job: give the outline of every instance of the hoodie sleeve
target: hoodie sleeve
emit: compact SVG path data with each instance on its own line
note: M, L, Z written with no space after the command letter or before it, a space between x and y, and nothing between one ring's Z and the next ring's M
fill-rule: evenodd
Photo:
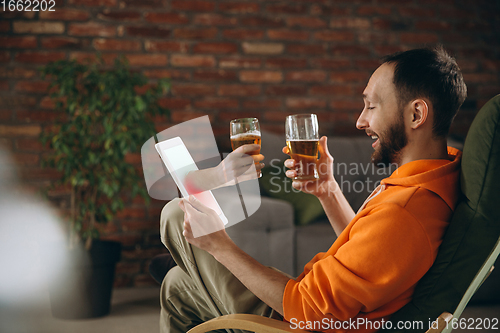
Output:
M318 260L312 265L312 269L295 280L291 280L287 283L283 297L284 316L286 320L313 321L320 321L324 318L344 320L355 317L359 312L370 312L389 302L409 289L422 277L432 264L433 259L430 241L424 229L417 219L403 208L395 204L382 204L375 208L367 215L358 219L344 231L342 236L349 238L334 254L326 253L322 259Z

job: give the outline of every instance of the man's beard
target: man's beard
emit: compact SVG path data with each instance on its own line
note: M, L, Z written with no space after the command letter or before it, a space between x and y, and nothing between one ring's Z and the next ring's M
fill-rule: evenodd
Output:
M386 131L383 132L381 136L379 136L379 149L374 151L371 157L372 162L378 167L387 167L394 163L396 164L400 164L400 158L399 156L402 149L406 146L408 141L402 117Z

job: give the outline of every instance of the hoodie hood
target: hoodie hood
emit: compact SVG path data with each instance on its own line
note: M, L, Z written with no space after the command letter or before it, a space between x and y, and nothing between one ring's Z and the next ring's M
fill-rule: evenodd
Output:
M411 187L418 187L426 189L434 193L443 199L449 207L453 210L458 199L459 193L459 184L456 180L460 169L460 164L462 152L452 147L448 147L448 159L425 159L413 161L405 164L394 171L391 176L381 181L381 184L388 186L393 185ZM451 185L455 188L450 188Z

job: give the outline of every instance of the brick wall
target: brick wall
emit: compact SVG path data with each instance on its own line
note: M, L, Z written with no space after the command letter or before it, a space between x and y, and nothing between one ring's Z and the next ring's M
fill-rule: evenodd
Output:
M60 175L55 171L40 168L40 159L46 148L39 143L37 136L59 116L46 95L47 82L42 81L36 71L39 66L58 59L94 57L98 50L109 63L119 54L125 55L133 67L140 70L152 80L167 77L172 79L172 93L161 102L172 110L173 123L208 114L218 137L227 138L229 119L253 115L259 118L263 127L275 131L283 131L284 116L292 113L313 112L319 114L321 134L357 135L354 123L362 108L361 93L370 75L378 65L378 59L385 54L416 47L441 43L457 58L469 89L469 96L453 126L452 133L460 137L464 136L477 110L490 98L500 92L500 3L495 0L291 0L287 1L253 0L56 0L53 12L0 11L0 143L12 152L25 183L33 190L46 187ZM147 273L148 259L163 250L158 238L158 216L163 203L155 202L147 208L140 199L130 199L129 206L104 230L107 237L119 240L124 244L123 260L118 265L116 286L147 285L153 283ZM68 189L62 188L50 192L51 201L64 213L68 206ZM157 119L158 131L170 126L165 119ZM140 166L140 156L131 154L130 161Z

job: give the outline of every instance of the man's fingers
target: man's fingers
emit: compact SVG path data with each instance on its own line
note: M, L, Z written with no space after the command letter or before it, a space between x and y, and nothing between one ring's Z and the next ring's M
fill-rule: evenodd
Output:
M289 150L287 146L286 146L282 148L282 152L286 154L289 154Z
M247 145L243 145L234 150L234 152L242 153L243 154L247 154L251 152L260 151L261 146L256 144L245 144Z
M195 197L196 196L190 195L188 198L187 203L188 204L187 206L191 205L193 209L193 207L197 210L203 213L208 214L212 212L213 212L213 210L206 206Z
M327 142L327 138L328 137L324 136L320 138L319 143L319 152L321 156L321 160L324 156L325 157L333 158L329 152Z

